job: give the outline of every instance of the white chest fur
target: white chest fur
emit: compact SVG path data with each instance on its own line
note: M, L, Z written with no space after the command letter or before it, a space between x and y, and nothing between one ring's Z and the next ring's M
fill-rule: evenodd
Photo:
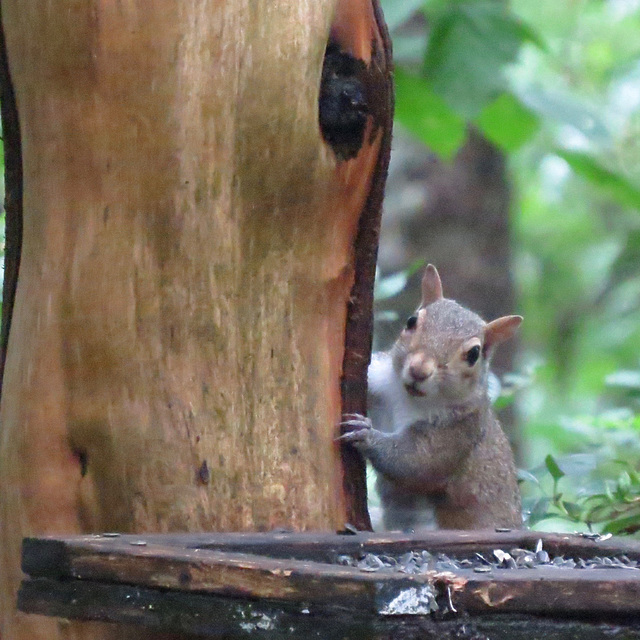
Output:
M448 415L445 407L439 405L434 398L410 396L407 392L399 374L394 370L391 355L385 351L372 354L372 359L368 371L368 414L372 421L374 428L384 432L394 432L406 427L418 421L437 421Z
M368 370L368 414L374 428L384 432L391 432L400 430L419 420L424 420L435 411L429 400L411 397L407 392L399 376L394 370L390 354L383 352L373 354L371 363ZM433 505L427 496L418 496L406 503L400 504L388 494L391 485L380 476L376 484L376 488L382 503L382 513L377 509L370 509L374 530L387 529L436 529L436 525Z

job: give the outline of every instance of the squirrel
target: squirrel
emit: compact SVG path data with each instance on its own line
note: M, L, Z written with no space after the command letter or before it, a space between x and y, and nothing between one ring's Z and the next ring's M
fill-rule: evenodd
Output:
M490 360L496 346L513 335L522 321L522 316L510 315L486 323L481 317L452 300L443 297L441 280L436 268L431 264L426 267L422 281L422 301L416 313L410 317L390 352L374 353L368 372L368 418L357 414L347 414L339 440L355 446L377 471L377 489L381 499L384 529L408 530L416 528L473 529L501 527L518 528L522 526L521 503L513 455L508 441L492 409L488 392Z

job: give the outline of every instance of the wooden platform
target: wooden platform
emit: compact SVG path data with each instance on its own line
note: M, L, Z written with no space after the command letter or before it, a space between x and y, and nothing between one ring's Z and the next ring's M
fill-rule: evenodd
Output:
M337 565L338 556L371 553L397 556L408 551L426 550L461 558L519 547L533 550L540 538L549 555L582 558L625 556L631 560L640 560L640 543L624 539L592 540L577 536L528 532L444 532L415 535L360 533L356 535L276 533L260 534L128 535L109 534L60 538L24 539L23 570L28 576L21 585L18 606L24 612L75 619L117 622L208 637L331 638L512 638L640 638L640 570L616 568L571 569L546 565L523 569L460 569L411 575L397 571L365 571L358 567Z

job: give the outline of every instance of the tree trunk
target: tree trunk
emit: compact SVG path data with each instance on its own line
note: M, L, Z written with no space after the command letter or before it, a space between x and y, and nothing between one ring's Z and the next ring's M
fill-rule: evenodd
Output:
M378 9L368 0L333 0L124 1L95 0L2 0L2 19L21 132L24 181L22 257L8 343L0 412L0 634L3 640L126 637L126 630L57 623L15 613L20 543L24 535L105 531L144 532L343 528L345 521L367 525L360 459L346 454L346 472L333 439L343 410L363 408L379 206L388 155L391 117L388 48ZM318 99L325 48L329 36L340 50L359 59L369 101L362 147L343 159L323 140L318 123Z
M3 292L2 299L2 321L0 333L0 390L2 384L8 339L15 296L20 260L22 233L22 167L20 131L13 87L10 79L2 21L1 4L0 7L0 105L2 124L2 142L4 154L5 186L5 232Z

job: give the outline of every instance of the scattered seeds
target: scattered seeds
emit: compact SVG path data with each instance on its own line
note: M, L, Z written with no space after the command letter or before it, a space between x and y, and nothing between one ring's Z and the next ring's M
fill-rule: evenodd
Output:
M543 547L542 539L538 539L534 550L514 548L508 552L499 548L492 550L491 561L483 553L476 553L472 556L459 558L440 553L431 553L425 550L404 553L396 557L388 555L378 555L371 553L358 556L344 555L337 556L335 563L346 566L352 566L367 572L400 572L412 575L424 574L431 571L446 572L455 572L461 570L472 570L478 573L488 573L494 570L512 570L531 569L540 566L584 570L602 568L632 570L640 571L640 563L624 555L618 557L596 556L592 558L566 558L562 556L551 557Z
M536 559L538 563L543 564L548 564L550 561L550 557L548 553L544 550L541 550L536 552Z

